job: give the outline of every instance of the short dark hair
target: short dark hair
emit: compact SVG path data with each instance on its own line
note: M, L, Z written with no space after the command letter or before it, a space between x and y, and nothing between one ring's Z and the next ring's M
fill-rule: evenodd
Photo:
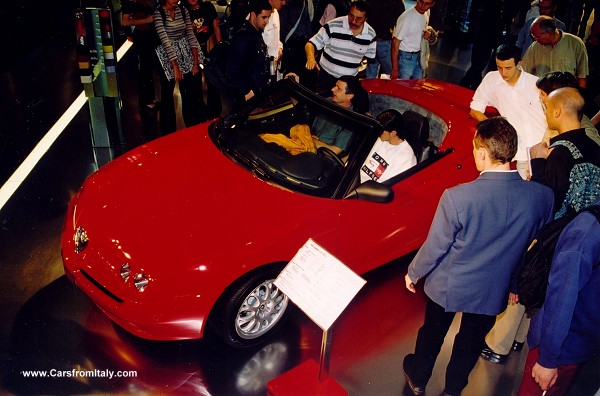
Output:
M568 72L555 71L547 73L536 81L537 88L546 93L549 94L555 90L561 88L567 87L578 88L578 83L577 78L572 74Z
M365 17L368 18L369 16L369 6L367 2L363 0L356 0L350 3L350 8L354 7L361 12L365 12Z
M491 156L492 160L498 161L504 163L510 162L516 154L518 145L518 139L516 129L503 117L494 117L481 121L477 125L477 131L474 139L476 147L483 147L487 148Z
M249 12L252 12L256 14L256 15L260 14L263 10L267 10L272 11L273 9L272 5L270 4L269 0L253 0L249 2Z
M376 118L382 125L384 130L389 132L396 131L398 136L402 138L401 134L403 130L404 120L403 115L398 111L394 109L388 109L380 113Z
M521 59L521 49L513 44L502 44L497 48L496 53L496 57L498 60L505 61L510 59L514 59L516 65Z
M355 94L358 90L362 89L362 86L360 82L358 77L354 76L350 76L344 75L346 76L342 76L337 79L346 83L346 92L344 93L351 94Z
M360 113L367 113L369 110L369 103L368 94L362 86L358 77L356 76L342 76L337 79L346 83L346 94L353 94L354 96L351 101L352 102L353 110Z

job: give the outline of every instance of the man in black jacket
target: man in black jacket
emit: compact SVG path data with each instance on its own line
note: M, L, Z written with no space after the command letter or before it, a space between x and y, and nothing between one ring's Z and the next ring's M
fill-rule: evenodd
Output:
M585 129L581 127L581 118L584 100L576 88L560 88L549 94L546 104L546 117L549 129L558 131L558 136L551 138L549 148L546 143L541 143L534 146L530 149L532 175L531 180L541 183L549 187L554 191L555 201L555 218L561 217L569 211L577 212L596 201L600 196L600 147L586 134Z
M267 24L272 12L272 7L268 0L257 0L251 3L249 18L235 35L233 39L226 66L227 75L235 89L234 95L236 100L243 99L248 100L268 87L270 77L267 47L262 37L262 32Z

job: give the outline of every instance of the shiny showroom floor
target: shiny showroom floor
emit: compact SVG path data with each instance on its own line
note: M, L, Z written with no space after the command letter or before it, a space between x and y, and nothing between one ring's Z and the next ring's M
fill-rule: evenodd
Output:
M117 327L65 278L62 267L59 241L63 215L70 197L88 174L96 168L89 135L89 114L85 105L0 212L0 394L149 394L264 395L267 382L308 359L319 359L321 332L304 314L295 310L279 335L266 345L248 350L231 350L209 336L202 341L154 342L135 338ZM408 261L408 257L366 275L367 284L333 326L330 375L352 395L400 395L406 385L400 369L403 357L413 349L418 328L423 319L424 297L422 291L413 296L404 289L403 277ZM25 43L13 53L12 61L3 63L0 84L0 183L4 183L81 90L76 71L71 33L42 31L23 38L38 40L36 45ZM511 355L503 366L479 360L464 395L512 395L518 386L526 350ZM136 108L134 76L135 61L129 53L119 65L123 103L123 128L127 149L155 137L156 126L154 117L140 117ZM470 43L449 33L434 50L429 77L458 82L469 65ZM138 376L127 378L24 378L24 370L135 370ZM588 365L570 395L594 395L600 384L600 363L596 361ZM449 336L427 389L427 394L438 395L443 389L443 375L452 340ZM62 16L64 23L69 24L70 11L54 5L52 9L41 8L48 20Z

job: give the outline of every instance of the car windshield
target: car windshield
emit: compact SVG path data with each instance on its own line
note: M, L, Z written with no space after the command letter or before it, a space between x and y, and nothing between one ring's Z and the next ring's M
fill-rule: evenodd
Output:
M211 137L224 153L262 179L294 191L321 197L342 197L355 182L362 161L381 132L381 125L372 118L341 107L329 99L316 95L288 78L277 84L271 91L223 119L211 129ZM313 135L322 137L334 135L334 144L341 152L337 154L333 150L325 148L315 149Z

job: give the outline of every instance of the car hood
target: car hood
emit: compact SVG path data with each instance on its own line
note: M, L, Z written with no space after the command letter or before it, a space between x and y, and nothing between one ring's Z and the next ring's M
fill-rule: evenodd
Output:
M174 264L179 269L192 271L199 268L210 269L224 265L231 270L232 279L236 278L236 267L245 273L253 265L264 264L274 259L290 260L295 252L280 251L281 238L295 239L290 245L300 247L308 238L331 233L336 227L337 201L294 193L258 179L252 173L233 162L218 150L208 136L205 126L180 131L130 151L96 172L84 183L74 210L74 228L81 225L88 233L90 250L103 255L110 251L115 257L102 257L102 261L115 273L114 264L126 260L154 274L172 272Z

